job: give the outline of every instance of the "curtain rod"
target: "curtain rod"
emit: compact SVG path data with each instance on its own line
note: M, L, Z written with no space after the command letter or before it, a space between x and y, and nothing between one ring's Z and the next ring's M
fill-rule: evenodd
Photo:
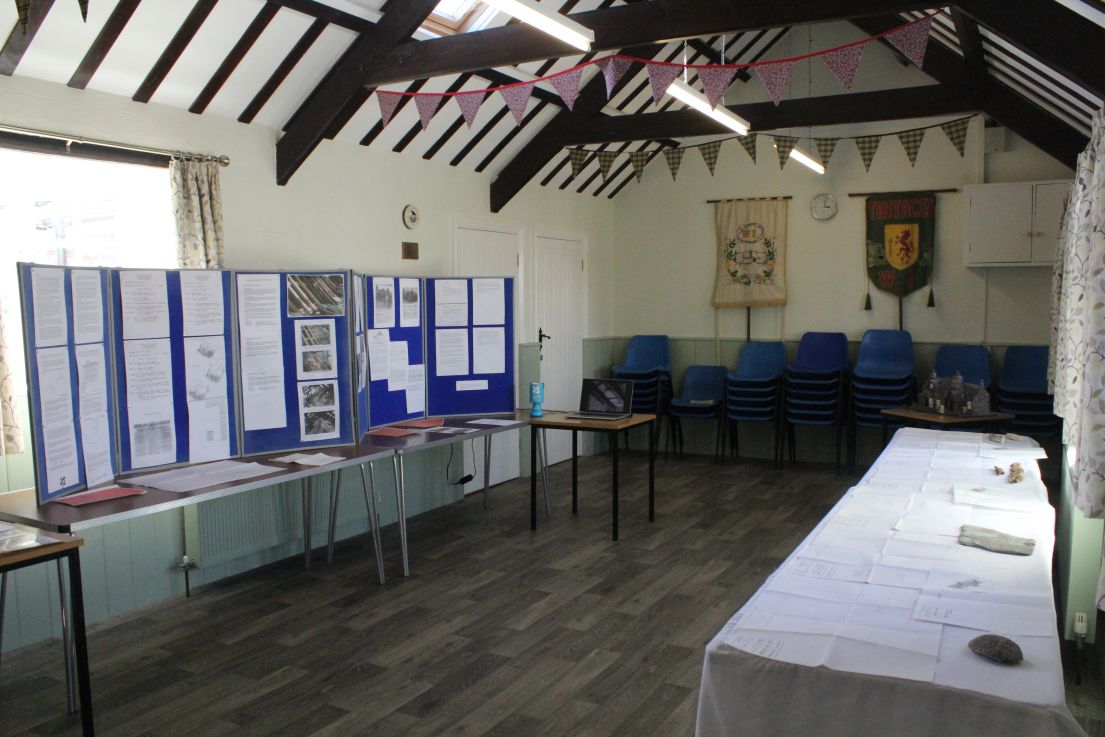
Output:
M847 197L863 197L879 195L897 195L953 193L961 191L957 188L945 188L941 189L932 189L905 191L875 192L849 193Z
M0 132L7 132L64 141L68 144L77 143L158 155L162 155L172 158L180 158L216 162L221 166L225 167L230 165L230 159L227 155L216 156L168 149L140 146L53 132L0 124Z
M726 202L759 201L782 200L789 200L793 199L793 196L788 195L786 196L758 197L744 198L733 198L721 200L719 199L707 200L706 204L714 204Z

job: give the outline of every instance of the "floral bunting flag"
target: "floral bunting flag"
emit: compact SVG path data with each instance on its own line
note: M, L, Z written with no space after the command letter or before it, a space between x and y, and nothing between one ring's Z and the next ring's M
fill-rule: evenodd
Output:
M87 22L88 0L78 0L78 4L81 11L83 21Z
M855 142L862 159L866 170L868 173L873 159L881 140L881 136L877 135L855 137Z
M820 162L823 166L827 167L839 139L840 138L812 138L817 150Z
M630 152L630 160L638 183L642 180L644 169L651 157L651 152L644 149Z
M585 166L588 155L588 150L574 148L569 150L569 154L572 171L572 177L576 179Z
M608 100L613 94L613 90L622 76L632 63L631 59L615 55L599 61L597 63L603 74L606 85L606 89Z
M885 37L886 41L892 45L916 66L922 68L931 27L933 22L933 15L922 20L888 33Z
M736 137L738 141L754 162L756 162L757 146L757 136L755 133L751 133L745 136L738 136Z
M703 89L711 108L716 108L730 85L737 71L736 67L705 67L697 70Z
M18 21L23 33L26 34L27 23L28 24L30 0L16 0L15 4L16 6Z
M669 168L673 181L675 181L681 164L681 160L685 149L681 148L665 148L663 152Z
M598 159L603 181L607 180L613 163L619 153L617 151L601 150L596 153Z
M382 127L386 127L390 121L403 95L397 93L377 90L376 94L380 109Z
M798 141L798 137L777 135L773 136L781 169L783 169Z
M822 59L837 79L845 89L852 90L854 77L864 52L865 44L858 44L823 53Z
M702 144L697 147L709 169L711 176L714 175L716 164L721 147L722 141L715 141Z
M583 69L578 67L558 75L551 78L550 82L565 104L568 110L572 111L576 99L578 95L578 89Z
M965 150L965 142L970 118L964 118L959 120L951 121L945 123L940 126L957 150L960 156L964 156Z
M534 84L532 81L524 84L510 86L500 89L501 94L519 126L522 123L524 118L526 107L530 98Z
M468 128L471 129L479 109L486 95L486 90L480 90L476 91L463 93L453 96L461 111L464 120Z
M915 166L917 155L927 129L921 128L899 132L897 136L908 156L911 166Z
M443 98L438 95L416 95L414 100L419 116L423 131L427 128Z
M652 96L654 103L659 104L671 82L678 77L683 68L677 65L657 64L647 64L646 69L651 89Z
M779 104L786 90L798 61L784 61L775 63L759 65L755 67L757 73L775 105Z

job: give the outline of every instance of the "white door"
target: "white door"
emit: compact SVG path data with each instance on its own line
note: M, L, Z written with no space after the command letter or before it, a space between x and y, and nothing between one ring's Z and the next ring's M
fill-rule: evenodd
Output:
M520 328L518 317L519 293L518 272L520 235L518 231L457 225L454 230L454 252L455 276L515 276L514 304L516 345ZM496 484L519 477L519 430L494 434L491 447L490 482ZM464 474L474 474L474 479L463 487L466 494L484 488L484 438L464 442Z
M584 295L584 248L581 240L556 236L536 235L534 243L534 270L536 327L552 338L543 341L541 379L545 386L545 407L556 410L578 410L582 373L582 342L585 316ZM571 433L550 431L547 436L549 463L555 463L571 458Z

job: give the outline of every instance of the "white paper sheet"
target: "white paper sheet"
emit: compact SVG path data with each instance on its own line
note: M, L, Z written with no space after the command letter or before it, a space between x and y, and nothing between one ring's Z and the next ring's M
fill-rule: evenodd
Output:
M297 359L296 363L297 379L304 380L330 378L336 377L338 356L336 345L337 338L335 320L328 318L318 319L296 320L294 326Z
M44 423L42 427L43 453L47 488L52 492L80 483L75 428L71 420L66 422Z
M184 339L185 373L189 434L188 461L194 463L221 459L230 456L229 403L226 374L226 360L223 336L189 337Z
M388 358L388 391L406 391L408 382L408 361L409 355L408 346L405 341L393 341L389 343Z
M493 327L491 328L472 328L473 374L498 374L505 373L505 327Z
M187 402L189 429L188 461L192 463L221 459L230 456L229 431L229 421L226 398L214 398L206 400L192 401Z
M473 325L501 325L505 323L505 280L501 278L482 278L473 280Z
M343 460L343 457L330 455L320 452L311 454L305 453L295 453L271 459L274 461L314 467L328 465Z
M124 348L128 419L132 468L140 468L177 462L172 389L172 369L170 361L170 341L166 339L124 341Z
M421 305L420 283L418 279L410 278L399 278L400 301L400 327L416 327L420 325Z
M379 330L372 329L367 331L368 352L370 376L371 382L388 379L388 369L390 358L390 338L387 329Z
M1018 512L1038 512L1048 503L1038 497L1034 487L1023 484L1007 484L1003 487L983 485L954 484L953 489L955 503L979 507L999 509Z
M99 343L104 341L104 331L102 283L100 272L93 270L75 269L70 272L73 307L73 340L74 344Z
M1056 626L1054 614L1049 609L994 603L983 598L975 599L951 598L922 595L918 599L913 615L914 619L964 627L1007 635L1023 635L1045 637L1054 634Z
M82 454L85 468L85 483L90 487L112 480L114 475L111 458L110 435L111 431L106 414L82 415L80 421Z
M354 282L355 286L353 291L354 301L354 330L355 334L359 334L363 332L365 328L366 317L365 300L367 286L364 278L357 277Z
M336 381L311 381L298 384L301 440L305 442L340 438L340 414L338 385Z
M148 271L123 271L119 273L120 294L122 309L123 335L124 339L139 339L166 338L170 336L166 272L158 270Z
M377 329L390 328L394 327L396 323L395 319L396 307L394 280L390 278L372 277L372 293L374 308L374 318L373 327Z
M224 304L222 282L222 274L217 271L183 270L179 272L180 280L183 327L183 336L220 335L224 334Z
M525 424L523 422L515 420L509 419L483 418L468 420L467 424L502 427Z
M64 345L68 339L68 321L66 313L64 285L64 270L59 268L31 268L31 290L34 313L35 345L40 348Z
M408 414L421 413L425 411L425 364L416 364L408 366L408 374L406 390L406 410Z
M150 486L176 493L188 492L230 482L252 478L272 473L280 469L253 462L245 462L230 460L224 460L206 464L189 466L157 473L128 478L126 482L144 486Z
M446 376L469 375L468 330L460 329L436 329L435 335L436 376Z
M368 379L368 361L367 357L365 336L362 332L354 338L355 352L355 363L357 379L357 392L364 390L367 385Z
M42 424L50 424L55 425L73 422L74 416L72 405L72 385L70 375L70 367L69 348L63 346L36 350L39 397L39 409L38 418Z
M247 431L286 427L287 421L284 387L284 366L282 350L279 274L238 274L237 278L242 391L243 428Z
M434 282L435 296L435 327L455 327L468 325L468 293L466 280L460 279L439 279Z
M487 391L489 384L487 380L461 380L456 382L455 390L459 392L464 391Z

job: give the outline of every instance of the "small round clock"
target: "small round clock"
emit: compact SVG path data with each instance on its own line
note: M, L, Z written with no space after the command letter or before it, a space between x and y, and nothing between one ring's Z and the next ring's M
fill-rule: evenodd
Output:
M420 213L418 209L415 205L409 204L403 208L402 215L404 225L408 229L414 229L420 223Z
M825 193L816 195L812 200L810 208L812 217L817 220L828 220L836 215L838 207L836 199L832 194Z

